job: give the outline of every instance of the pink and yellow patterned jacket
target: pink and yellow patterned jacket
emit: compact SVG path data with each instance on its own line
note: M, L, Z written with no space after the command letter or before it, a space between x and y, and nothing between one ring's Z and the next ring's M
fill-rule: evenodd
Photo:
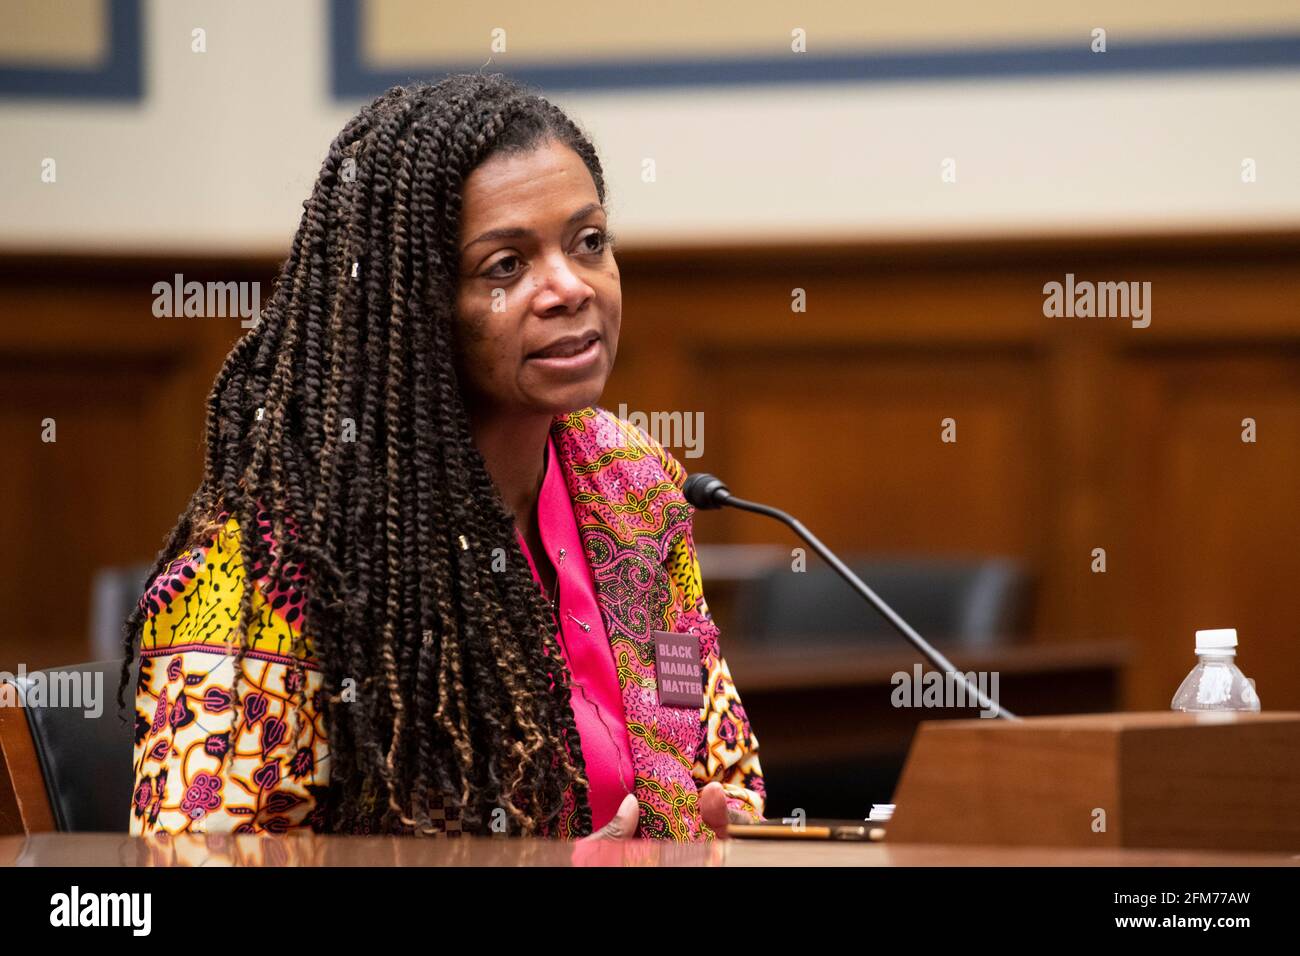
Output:
M698 790L711 780L722 783L731 809L762 820L766 791L754 734L719 647L719 633L704 600L690 521L694 511L681 493L686 471L659 443L603 408L589 407L554 419L552 430L614 659L633 758L640 836L685 842L713 838L698 809ZM240 684L244 713L237 741L230 739L233 721L234 623L245 579L239 548L240 529L232 518L208 546L183 553L152 583L141 600L148 616L143 630L135 728L135 788L129 828L134 834L226 831L256 833L320 827L330 762L326 727L317 705L324 683L308 637L298 643L301 667L292 667L303 597L293 590L268 592L260 577L254 599L255 618ZM705 693L699 710L659 705L652 631L698 634ZM300 680L307 681L306 706L293 701ZM563 814L555 835L570 838ZM233 746L234 759L221 760Z

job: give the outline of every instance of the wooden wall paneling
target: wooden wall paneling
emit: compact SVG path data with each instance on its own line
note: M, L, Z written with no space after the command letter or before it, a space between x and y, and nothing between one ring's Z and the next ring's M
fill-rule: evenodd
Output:
M1 511L0 531L13 557L0 575L0 668L13 669L20 661L30 669L86 661L91 583L95 570L153 558L201 474L204 401L217 354L223 355L240 332L237 319L159 318L152 315L152 283L179 271L203 281L203 268L257 274L258 267L206 263L178 269L152 261L18 260L0 266L0 373L0 433L8 458L0 483L8 506ZM57 442L40 442L42 418L56 419Z
M1131 568L1122 570L1128 587L1127 610L1137 635L1131 703L1139 707L1167 707L1178 684L1194 664L1194 630L1209 627L1237 627L1241 644L1237 661L1257 684L1265 709L1295 709L1300 703L1300 620L1292 609L1295 586L1300 577L1300 495L1300 348L1186 348L1144 352L1131 356L1126 392L1135 398L1125 454L1127 483L1144 517L1130 529ZM1241 442L1241 419L1250 416L1259 422L1259 440L1253 444Z
M796 358L747 350L745 361L722 370L717 377L724 395L744 392L744 377L753 373L767 383L765 390L729 407L723 429L734 458L726 463L735 486L749 489L748 495L794 511L832 547L883 551L1020 554L1029 549L1041 493L1033 454L1040 437L1037 373L1028 357L978 354L899 354L860 349L840 349ZM730 539L754 544L792 540L778 525L737 514L729 530ZM957 442L941 442L941 421L947 416L956 420ZM754 448L767 448L768 455L754 455Z
M1125 494L1114 467L1114 447L1123 427L1124 408L1114 386L1116 369L1111 352L1117 332L1111 328L1058 325L1053 326L1051 351L1044 365L1049 439L1040 454L1051 503L1040 531L1040 545L1045 555L1039 581L1039 612L1034 633L1039 641L1121 638L1115 609L1122 590L1116 586L1111 563L1121 560L1123 521L1115 507ZM1103 548L1107 571L1094 571L1094 550Z
M1300 700L1292 605L1284 582L1294 580L1299 391L1295 380L1300 329L1300 233L1259 234L620 250L625 308L618 363L602 402L608 408L705 414L705 455L682 464L717 473L743 494L789 507L833 545L848 550L1016 553L1037 573L1040 589L1033 641L1129 640L1134 650L1128 706L1165 707L1177 681L1191 666L1191 630L1218 622L1242 628L1243 666L1259 680L1266 708ZM203 406L213 375L240 331L236 320L154 319L151 284L181 271L187 278L262 281L265 301L277 263L262 259L55 258L0 256L0 431L10 467L0 470L0 532L9 546L0 568L0 662L56 663L80 658L90 568L152 557L201 474ZM1043 317L1041 285L1068 272L1081 279L1153 281L1153 321L1147 330L1119 321ZM697 519L700 542L795 542L775 524L724 510ZM60 406L60 448L38 450L40 409ZM1259 409L1260 443L1240 448L1239 403ZM958 445L940 445L937 421L956 407ZM1090 548L1107 545L1108 574L1090 573ZM790 312L790 290L807 290L808 313Z

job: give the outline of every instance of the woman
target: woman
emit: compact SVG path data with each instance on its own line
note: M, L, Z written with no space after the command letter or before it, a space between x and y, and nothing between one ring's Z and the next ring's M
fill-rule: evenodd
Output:
M765 794L756 741L728 673L701 589L681 466L647 435L596 406L616 356L622 296L606 222L603 172L591 143L557 107L500 76L464 75L386 93L352 119L332 144L260 323L230 352L208 399L205 474L157 561L150 586L128 623L122 695L135 646L140 645L132 832L316 830L355 833L488 833L699 840L724 835L728 821L761 819ZM673 655L699 656L698 687L693 666L673 671Z

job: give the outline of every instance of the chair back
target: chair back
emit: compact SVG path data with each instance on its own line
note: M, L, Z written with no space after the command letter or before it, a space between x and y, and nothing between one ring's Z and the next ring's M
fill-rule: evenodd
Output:
M924 638L969 646L983 646L1023 633L1027 622L1028 578L1019 563L1006 559L953 560L860 558L846 561L850 568ZM745 639L769 645L813 637L832 646L865 640L893 640L897 632L832 569L810 556L808 570L797 574L784 566L746 584L738 596L738 606L743 610Z
M138 658L125 697L128 705L123 713L118 710L116 696L122 660L117 659L49 669L12 677L0 690L8 706L0 707L0 829L9 832L73 831L126 832L130 809L135 713L133 704Z

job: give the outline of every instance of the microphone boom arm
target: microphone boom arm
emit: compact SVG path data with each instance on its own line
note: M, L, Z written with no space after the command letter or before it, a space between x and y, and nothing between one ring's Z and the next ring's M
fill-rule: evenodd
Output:
M863 597L910 643L939 670L953 675L962 682L968 693L976 698L983 709L992 710L995 717L1013 721L1021 719L988 697L966 678L965 674L957 670L949 660L923 638L809 530L794 517L779 509L738 498L724 490L714 496L717 502L777 519L788 526L805 541L856 591Z

